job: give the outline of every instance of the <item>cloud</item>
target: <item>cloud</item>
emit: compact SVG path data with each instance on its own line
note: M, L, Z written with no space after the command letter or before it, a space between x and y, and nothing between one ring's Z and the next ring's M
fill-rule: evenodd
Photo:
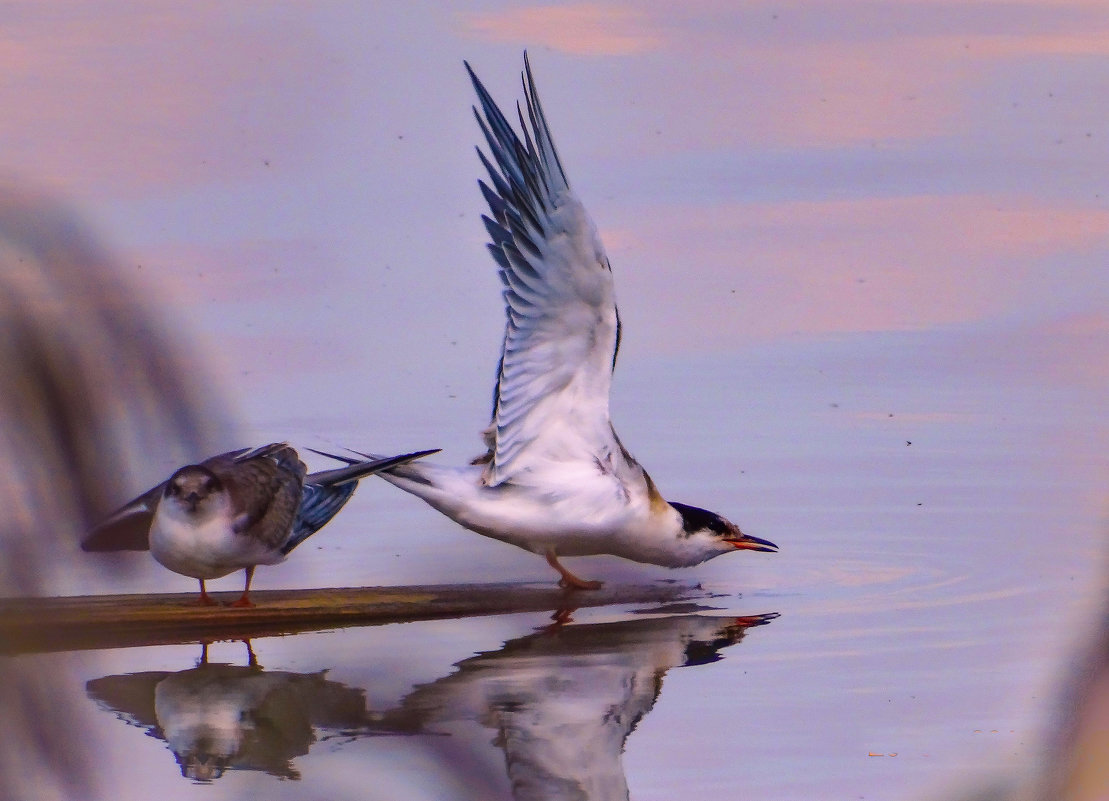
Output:
M1028 35L967 35L952 33L927 37L909 35L858 41L852 39L797 42L771 40L738 48L728 42L688 41L689 59L702 62L701 68L683 71L681 77L661 73L651 81L662 95L676 99L666 121L681 125L684 142L723 136L742 143L773 143L777 147L826 147L878 142L909 142L940 136L958 136L971 132L1000 102L999 93L1027 89L1023 84L1008 85L1012 71L1036 63L1038 72L1064 86L1086 70L1067 63L1079 57L1109 55L1109 28ZM689 81L692 74L698 84L681 89L675 81Z
M145 281L151 282L153 291L172 296L180 304L204 305L221 302L232 304L248 302L273 303L283 298L294 297L304 301L320 294L323 289L319 275L335 275L338 257L314 238L265 240L239 239L232 243L202 243L189 241L162 244L137 259L136 270Z
M708 141L773 142L779 147L832 146L870 142L905 141L964 132L980 116L998 77L1023 62L1039 59L1045 70L1065 82L1068 71L1056 61L1109 54L1109 16L1098 3L1034 1L963 3L954 0L897 2L768 2L746 3L695 2L684 4L645 2L632 6L597 2L508 9L462 16L464 29L488 41L547 47L577 56L614 55L638 57L615 69L635 74L610 74L611 104L640 107L634 112L648 125L665 130L669 139L700 147ZM583 93L603 98L603 87L588 87ZM666 97L668 105L660 108L652 101Z
M645 216L656 224L603 230L622 295L622 312L630 324L640 309L650 309L652 318L674 314L674 324L649 326L660 333L655 349L682 349L696 339L704 346L706 332L721 344L787 336L886 330L916 330L988 319L1088 288L1093 293L1101 290L1105 243L1109 237L1109 210L1055 205L1036 200L967 195L924 196L657 208ZM684 338L678 320L698 319L697 331Z
M972 45L977 57L1016 58L1037 55L1066 56L1102 56L1109 55L1109 25L1104 28L1091 30L1077 30L1063 33L1002 36L985 36L975 39Z
M0 66L6 78L0 88L0 150L3 168L51 185L87 191L90 185L110 183L115 191L176 182L192 183L265 170L265 160L296 160L324 112L332 107L341 86L325 47L308 26L274 15L253 22L218 3L194 3L185 14L176 4L101 2L91 5L70 2L45 4L17 3L0 31Z
M514 8L482 13L465 13L460 16L465 30L472 35L494 42L516 43L524 47L543 46L574 55L585 56L626 56L656 49L660 43L660 35L650 17L639 9L627 6L607 6L597 3L579 3L566 5L549 5L526 8Z

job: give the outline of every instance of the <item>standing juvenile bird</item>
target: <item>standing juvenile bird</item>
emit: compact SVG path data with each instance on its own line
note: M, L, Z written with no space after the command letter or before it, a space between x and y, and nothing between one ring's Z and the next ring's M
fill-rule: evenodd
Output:
M591 219L571 189L554 147L525 55L524 87L527 117L519 110L522 142L467 63L482 111L474 110L496 166L478 149L493 186L478 182L492 215L483 218L491 241L488 247L500 269L507 320L495 390L492 420L483 435L489 451L466 467L444 467L421 462L381 470L382 478L421 498L468 529L540 554L562 575L562 585L582 589L601 586L578 578L558 562L564 556L612 554L636 561L672 567L690 566L734 550L776 551L775 544L742 533L735 525L711 511L664 500L648 475L621 444L609 419L609 393L620 333L610 265Z
M170 570L200 580L200 605L214 604L206 592L205 582L244 568L246 574L244 593L232 606L252 606L248 593L255 566L280 563L299 544L326 524L351 497L360 478L438 451L426 451L364 461L352 461L345 467L306 475L306 468L293 448L280 442L251 450L245 449L214 456L198 464L181 467L166 481L120 508L90 532L81 546L88 551L150 549L155 559Z

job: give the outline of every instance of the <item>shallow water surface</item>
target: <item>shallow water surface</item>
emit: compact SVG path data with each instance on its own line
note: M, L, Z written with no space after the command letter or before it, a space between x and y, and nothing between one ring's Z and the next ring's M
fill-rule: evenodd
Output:
M764 374L764 390L781 401L753 411L733 426L757 428L763 415L795 415L793 433L727 465L733 481L722 481L716 464L684 456L669 466L659 450L641 459L663 463L663 491L738 512L745 529L778 541L781 553L729 555L692 570L670 572L603 558L576 560L583 574L615 581L693 577L708 594L700 610L591 609L574 612L572 623L554 627L548 615L526 614L356 628L252 641L257 668L242 643L214 643L203 667L200 644L18 658L64 665L71 678L66 701L96 736L96 784L102 797L137 798L266 792L276 797L441 798L672 798L688 792L708 798L933 798L946 788L1026 775L1041 756L1067 667L1077 658L1081 632L1095 617L1100 542L1074 495L1089 479L1081 457L1052 458L1049 445L1093 424L1078 406L1005 403L1010 394L987 377L935 380L920 394L915 381L927 372L908 347L900 355L904 368L874 381L834 345L770 352L734 369ZM362 487L347 512L286 564L258 572L259 587L487 580L509 574L549 583L554 575L539 558L462 531L382 482ZM138 553L130 557L135 589L188 589L190 581L166 574ZM184 746L205 725L219 730L208 747L235 755L203 763ZM834 390L795 381L812 359L843 376ZM705 453L727 425L682 430ZM736 627L736 617L780 614L755 628ZM1039 461L1013 459L1017 442L1044 455ZM626 411L621 430L650 424ZM659 376L632 373L631 391Z

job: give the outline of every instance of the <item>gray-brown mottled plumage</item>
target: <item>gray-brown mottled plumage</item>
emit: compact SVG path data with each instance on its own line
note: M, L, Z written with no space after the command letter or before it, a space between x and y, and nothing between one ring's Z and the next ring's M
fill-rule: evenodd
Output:
M150 549L156 560L172 571L199 579L201 587L201 603L210 603L203 582L242 569L246 571L246 589L238 604L249 605L248 593L254 566L281 563L290 551L329 521L350 498L360 478L435 452L426 451L354 462L346 466L309 475L295 450L284 443L274 443L252 450L231 451L179 469L169 479L123 506L90 532L81 546L89 551Z

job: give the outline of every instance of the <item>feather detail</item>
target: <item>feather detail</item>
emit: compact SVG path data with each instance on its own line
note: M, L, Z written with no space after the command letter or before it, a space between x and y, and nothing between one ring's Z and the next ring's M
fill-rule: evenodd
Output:
M484 465L483 483L493 487L528 471L536 461L575 451L582 458L592 458L592 451L611 446L608 399L619 328L609 263L591 220L572 192L556 149L525 57L523 106L517 106L518 134L467 63L466 67L480 103L473 109L490 155L477 151L489 180L478 183L490 213L482 218L490 240L488 248L500 271L506 315L505 335L498 367L490 426L483 435L490 453L475 460ZM553 424L570 412L582 419L575 432Z

